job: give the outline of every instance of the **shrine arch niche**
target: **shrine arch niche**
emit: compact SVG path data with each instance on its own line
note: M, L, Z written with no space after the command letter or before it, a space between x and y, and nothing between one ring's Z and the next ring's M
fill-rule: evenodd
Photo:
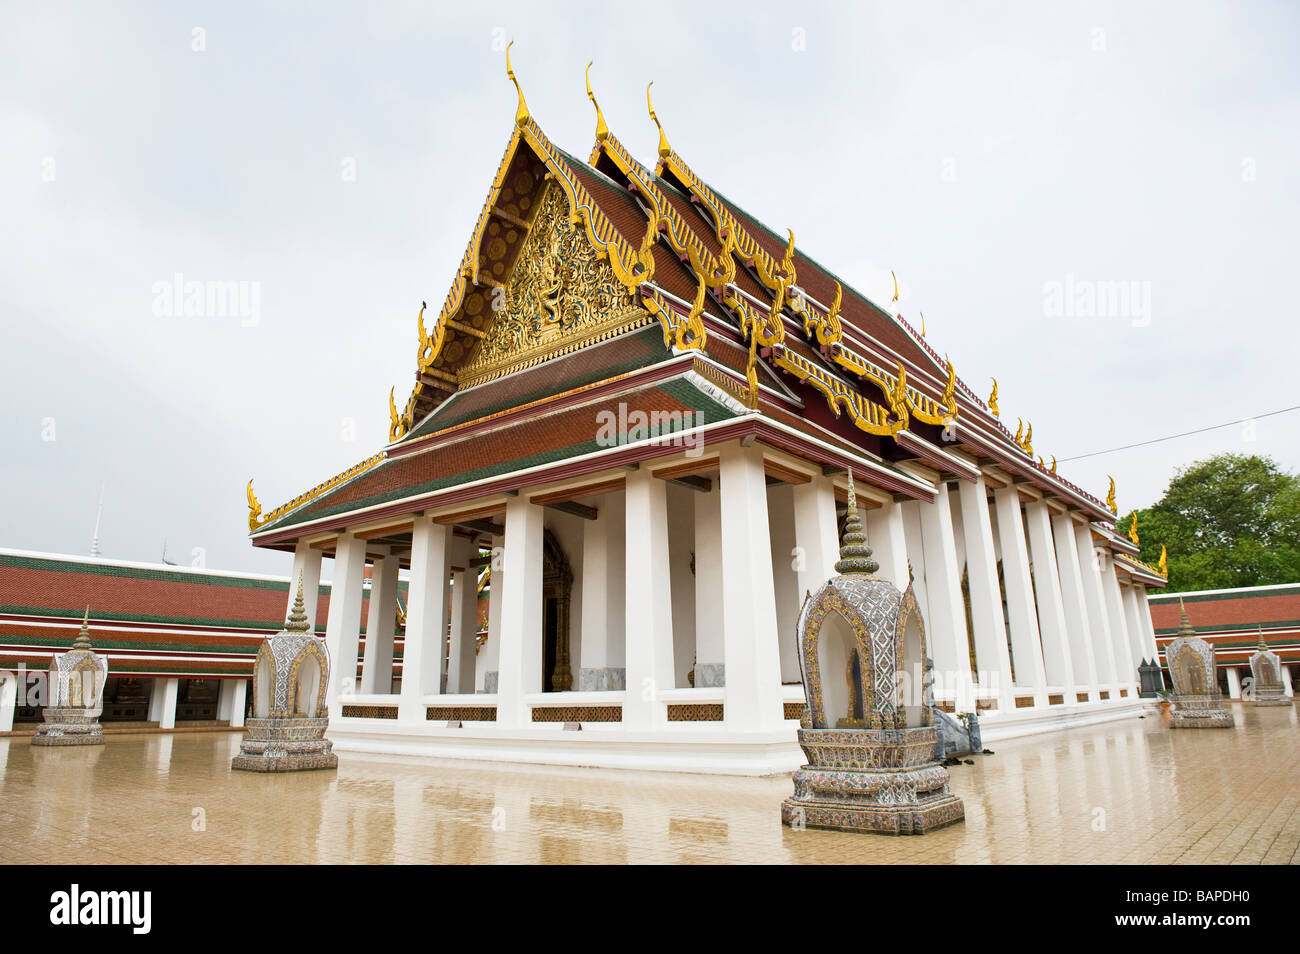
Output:
M296 662L291 673L292 683L292 694L289 714L291 718L315 718L323 715L317 704L317 700L321 693L322 669L321 662L314 653L304 652Z
M864 724L863 703L863 678L861 654L857 652L857 636L848 621L838 612L832 611L827 614L818 636L818 667L822 677L822 705L826 726L831 727L860 727Z
M897 653L900 669L897 679L899 690L898 707L904 713L906 728L916 728L930 724L931 714L925 703L925 673L926 639L923 620L913 591L910 585L903 595L896 631L897 641Z
M275 680L275 662L269 646L264 644L259 650L254 669L253 690L253 713L256 718L271 718Z
M1171 674L1174 678L1176 688L1180 694L1194 695L1207 694L1210 690L1205 671L1205 665L1200 655L1191 646L1182 646L1176 654Z

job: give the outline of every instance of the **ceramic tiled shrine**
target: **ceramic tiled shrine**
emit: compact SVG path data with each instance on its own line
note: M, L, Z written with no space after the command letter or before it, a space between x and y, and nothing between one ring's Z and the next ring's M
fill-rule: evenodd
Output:
M1166 660L1173 685L1171 723L1171 728L1231 728L1234 723L1232 713L1224 702L1216 680L1213 650L1209 643L1196 635L1183 605L1179 636L1165 647Z
M1288 698L1281 677L1281 661L1279 655L1268 648L1261 631L1257 650L1249 659L1253 681L1252 688L1252 697L1255 705L1264 706L1283 706L1292 704L1292 700Z
M93 651L89 635L87 608L81 629L69 651L53 657L49 671L49 703L43 711L44 723L39 726L31 744L38 746L75 745L96 745L105 743L99 719L103 705L103 691L108 672L106 659Z
M835 576L805 601L798 620L799 651L807 702L797 737L809 762L794 774L795 794L781 805L785 825L892 834L919 834L964 819L964 803L948 790L949 772L935 760L938 737L930 698L924 687L927 638L912 587L901 593L891 582L872 575L879 569L867 547L850 480L848 512Z

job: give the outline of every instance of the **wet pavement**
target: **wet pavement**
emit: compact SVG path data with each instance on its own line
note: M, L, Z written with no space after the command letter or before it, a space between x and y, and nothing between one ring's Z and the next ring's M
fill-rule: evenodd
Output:
M229 770L241 734L112 735L103 747L33 749L27 737L0 738L0 863L344 863L348 862L605 863L1294 863L1300 860L1300 727L1294 707L1256 709L1235 703L1233 730L1169 730L1158 711L1099 726L994 743L995 754L952 768L952 789L965 800L966 822L918 838L785 830L779 820L779 802L793 790L789 777L755 779L441 760L421 761L340 753L339 771L266 776Z

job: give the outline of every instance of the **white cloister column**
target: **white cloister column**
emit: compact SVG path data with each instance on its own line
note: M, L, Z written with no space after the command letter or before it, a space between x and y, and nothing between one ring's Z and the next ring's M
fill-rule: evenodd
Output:
M720 494L716 481L708 492L695 494L695 542L696 564L695 589L696 615L695 683L696 688L725 686L725 665L722 601L723 580Z
M315 632L319 595L322 557L322 552L304 542L298 542L295 547L293 563L285 615L286 621L295 600L300 579L303 585L304 603L308 622L309 632Z
M722 596L723 633L726 680L724 723L728 729L753 732L779 729L784 724L775 597L770 556L766 487L762 455L758 447L725 446L720 453L721 534L723 575Z
M833 480L823 476L793 487L795 543L799 550L796 566L798 601L800 608L808 594L816 591L834 575L834 564L838 558L836 506Z
M909 584L907 544L902 510L899 503L891 502L874 509L863 509L861 514L864 519L869 546L872 550L874 559L880 566L879 575L893 583L901 590L905 591Z
M666 719L658 700L658 692L674 688L673 665L673 642L666 483L652 476L648 469L640 469L627 476L625 495L625 629L626 691L623 709L623 728L635 731L656 728ZM765 546L762 555L770 570L770 554Z
M424 726L426 718L422 697L439 693L442 654L446 627L446 604L452 527L435 523L428 515L417 515L413 526L402 678L399 700L399 721Z
M477 571L468 564L476 554L473 547L467 542L461 553L457 554L457 565L463 568L453 572L451 595L451 635L447 672L446 693L451 694L473 691L473 682L478 615L477 594Z
M799 566L804 557L797 550L797 533L794 509L794 485L779 483L768 488L769 541L771 552L771 563L777 614L776 618L780 648L781 677L783 682L795 682L800 680L796 632L796 620L804 596L799 587Z
M337 538L334 568L326 629L326 641L332 673L327 695L330 718L335 719L341 715L341 699L355 693L358 655L364 572L366 560L366 541L343 531Z
M0 671L0 732L12 731L17 702L19 678L17 673L6 671ZM25 679L25 671L21 671Z
M1119 581L1114 566L1114 554L1107 549L1100 559L1101 582L1111 626L1111 633L1114 646L1118 687L1129 689L1129 698L1137 695L1138 679L1135 651L1129 637L1128 628Z
M246 705L246 696L249 680L242 679L225 679L219 681L219 692L217 718L221 720L227 720L231 728L238 728L243 726L245 722L244 718Z
M1052 517L1053 537L1069 642L1075 693L1088 693L1088 701L1097 701L1098 673L1093 650L1085 589L1073 521L1070 513L1055 513Z
M973 711L974 703L969 646L960 569L957 560L949 490L947 484L939 483L934 504L917 503L923 547L923 562L913 564L922 568L931 616L926 622L935 669L936 689L941 685L954 694L956 707L962 711Z
M670 569L670 599L673 635L672 674L674 688L687 688L695 654L695 575L692 567L695 542L694 513L694 501L697 491L679 484L664 481L666 497Z
M959 496L967 562L967 570L977 657L977 670L980 676L982 690L986 679L997 680L998 707L1004 712L1014 712L1014 699L1009 652L985 482L981 475L975 482L963 481L959 482Z
M171 729L175 727L179 687L179 678L155 678L151 690L149 710L149 720L157 722L160 728Z
M1072 705L1076 702L1073 664L1062 591L1048 508L1046 501L1038 500L1026 505L1025 512L1042 647L1045 677L1049 686L1061 688L1065 705Z
M494 534L491 538L491 562L489 566L488 592L489 600L487 640L479 654L476 665L476 690L488 693L497 692L498 663L501 640L501 612L504 590L504 535Z
M1239 671L1236 666L1228 666L1225 668L1229 692L1228 693L1229 698L1238 700L1242 698L1241 680Z
M542 692L542 680L543 600L544 524L542 507L530 503L522 493L508 502L505 521L504 578L498 682L497 726L504 728L519 728L529 721L530 711L523 700L525 694Z
M1045 665L1021 508L1018 489L1014 486L997 489L994 494L1007 603L1007 614L1016 663L1017 685L1032 688L1035 705L1042 708L1048 705Z
M598 517L593 521L584 521L582 552L581 658L575 685L580 691L623 690L626 685L624 644L625 636L623 596L625 584L624 502L622 493L612 492L603 496L597 507Z
M1096 666L1099 690L1107 691L1111 699L1118 699L1117 661L1115 657L1108 612L1105 602L1099 556L1095 550L1090 524L1075 524L1073 529L1089 624L1089 640Z
M1138 597L1137 588L1132 585L1122 585L1121 593L1131 651L1134 657L1132 664L1135 669L1148 655L1145 627L1140 614L1146 601Z
M373 560L372 579L366 627L366 634L360 691L364 694L391 694L393 677L393 656L396 625L396 606L400 559L395 556L389 555Z
M1144 584L1136 584L1133 588L1138 604L1138 614L1140 622L1141 641L1143 648L1143 655L1150 659L1156 659L1158 652L1148 598L1148 592Z

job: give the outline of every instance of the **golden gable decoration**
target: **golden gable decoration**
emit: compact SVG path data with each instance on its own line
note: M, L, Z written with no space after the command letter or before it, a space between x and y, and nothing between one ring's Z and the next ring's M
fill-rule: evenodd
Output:
M568 200L560 187L553 182L548 183L518 258L505 286L493 297L503 305L467 363L458 372L459 387L471 387L650 323L654 317L630 295L607 261L602 260L580 227L572 225Z

